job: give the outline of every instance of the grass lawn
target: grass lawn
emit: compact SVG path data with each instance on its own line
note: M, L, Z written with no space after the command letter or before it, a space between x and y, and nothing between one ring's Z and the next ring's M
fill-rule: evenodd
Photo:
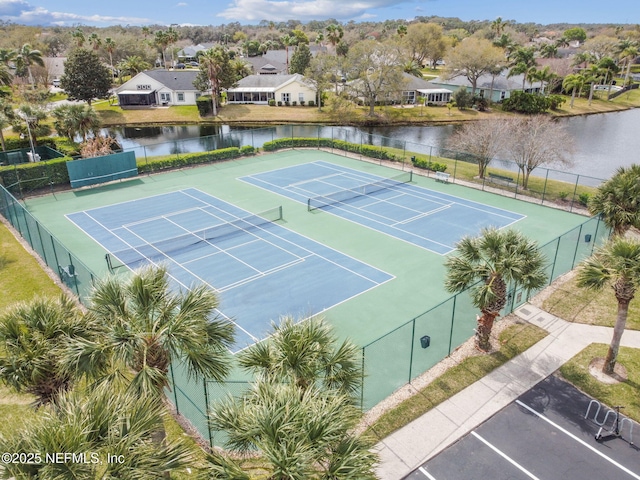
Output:
M378 439L382 439L398 429L404 426L483 377L495 369L529 348L547 335L546 331L527 323L521 322L506 328L499 336L501 346L500 350L491 354L479 354L465 359L459 364L451 368L416 394L382 415L376 422L367 429L367 433Z
M613 291L606 287L598 292L577 287L575 279L571 277L559 286L543 303L543 309L565 320L572 322L613 327L615 323L617 308L617 303ZM630 302L626 328L633 330L640 330L640 300L636 299Z
M589 372L589 364L593 358L604 357L609 345L597 344L592 344L585 349L560 368L560 372L564 378L584 392L608 406L621 405L625 407L622 413L640 423L640 349L621 347L617 361L626 368L628 376L626 381L611 385L605 384L595 379Z

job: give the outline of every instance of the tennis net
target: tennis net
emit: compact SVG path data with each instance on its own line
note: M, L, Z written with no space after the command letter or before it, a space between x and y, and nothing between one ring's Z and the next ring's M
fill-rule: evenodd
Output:
M395 187L402 184L412 182L412 170L392 177L383 179L378 181L352 188L342 190L323 195L308 198L308 211L311 211L343 202L359 197Z
M123 266L137 268L151 262L165 260L172 254L186 252L200 247L202 243L213 243L227 237L249 233L262 226L283 219L282 206L280 206L269 210L203 229L177 236L168 238L152 243L146 243L111 253L107 253L105 257L108 267L111 272Z

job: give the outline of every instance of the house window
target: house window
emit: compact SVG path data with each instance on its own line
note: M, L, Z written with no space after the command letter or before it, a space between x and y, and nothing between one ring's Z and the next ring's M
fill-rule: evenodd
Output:
M184 92L177 92L177 101L180 102L184 102L185 100L185 96Z
M500 100L504 100L506 97L506 91L501 91L500 96Z
M299 92L298 99L299 103L301 103L305 101L304 97L304 93L303 92Z
M169 93L160 93L160 99L161 103L166 104L170 103L171 101L171 94Z
M288 93L281 93L281 101L284 102L289 102L290 100L290 94Z

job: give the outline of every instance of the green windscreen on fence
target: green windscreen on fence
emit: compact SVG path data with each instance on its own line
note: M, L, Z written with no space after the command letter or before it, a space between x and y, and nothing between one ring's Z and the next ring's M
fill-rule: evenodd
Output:
M133 177L138 175L135 152L122 152L105 156L95 157L71 161L66 163L70 180L71 187L75 188L103 183L115 180Z

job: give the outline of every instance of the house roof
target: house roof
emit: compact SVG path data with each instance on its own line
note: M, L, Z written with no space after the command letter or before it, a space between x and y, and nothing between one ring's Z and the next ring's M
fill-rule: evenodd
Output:
M263 56L257 56L253 57L245 58L245 61L251 65L252 65L254 72L258 73L262 71L269 72L275 72L277 73L286 72L286 64L278 62L274 60L270 60Z
M260 92L258 91L266 92L275 91L289 83L297 81L297 82L305 84L311 88L306 78L299 74L292 74L290 75L250 75L238 81L237 86L227 90L234 92Z
M507 71L493 77L491 74L485 74L479 77L477 81L476 88L481 89L490 89L493 82L493 90L500 90L509 91L522 89L523 75L516 75L511 77L507 77ZM452 78L448 78L440 77L431 81L431 83L438 85L446 85L471 87L471 84L463 74ZM532 88L533 86L530 82L525 81L525 88Z
M408 91L431 90L440 88L440 86L431 83L421 78L411 75L407 73L403 73L404 83L403 90Z
M192 91L197 91L193 84L200 70L170 70L158 69L156 70L149 70L142 73L161 83L168 88L175 91L179 90Z

